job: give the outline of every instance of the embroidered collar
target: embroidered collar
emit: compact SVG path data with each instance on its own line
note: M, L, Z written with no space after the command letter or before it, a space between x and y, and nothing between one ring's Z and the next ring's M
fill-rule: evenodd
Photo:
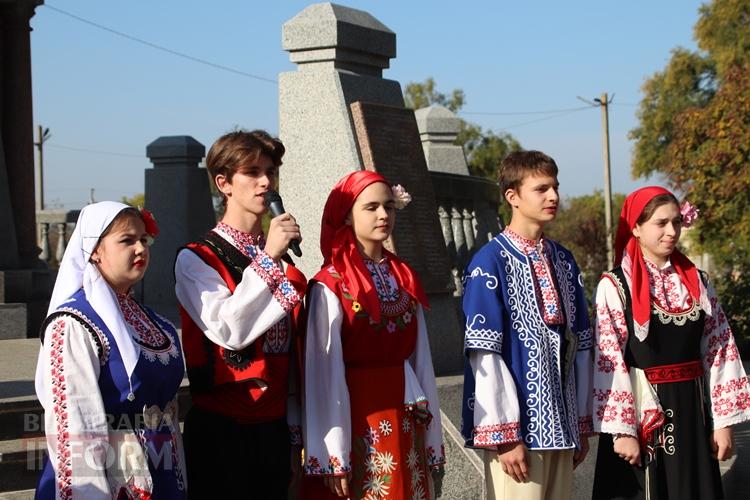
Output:
M541 251L545 249L546 245L546 240L543 235L539 240L528 239L522 236L513 231L509 227L505 227L502 232L520 249L526 254L528 255L535 251Z
M260 247L262 249L265 245L265 238L262 232L256 237L255 237L250 233L233 228L222 221L217 224L216 229L229 236L234 241L235 245L242 253L251 258L257 253L256 247Z
M365 265L382 265L388 263L389 261L388 257L385 255L378 261L376 262L375 260L371 259L370 258L363 255L362 258Z
M660 267L648 259L644 257L643 259L646 266L649 271L653 274L669 274L673 271L673 267L669 258L664 265Z

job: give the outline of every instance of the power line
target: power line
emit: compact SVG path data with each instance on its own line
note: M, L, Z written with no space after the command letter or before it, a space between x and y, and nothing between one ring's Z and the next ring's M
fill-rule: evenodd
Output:
M145 155L138 155L125 153L121 153L108 151L97 150L67 146L56 144L49 144L46 146L58 149L80 152L105 155L125 157L138 158L142 159L145 158Z
M546 114L567 113L587 109L591 106L585 106L587 107L582 107L562 109L541 111L530 111L508 112L499 112L463 111L459 111L459 114L476 115L490 115L494 116L515 115L523 115Z
M518 123L503 127L500 127L500 130L506 130L511 128L515 128L538 122L545 121L558 118L582 111L593 108L590 105L585 107L577 108L555 114L554 115L541 118Z
M268 83L279 83L275 80L252 74L233 68L212 62L177 51L136 37L119 31L81 17L45 3L44 7L69 17L78 21L108 32L127 39L147 46L179 57L208 66L250 78Z

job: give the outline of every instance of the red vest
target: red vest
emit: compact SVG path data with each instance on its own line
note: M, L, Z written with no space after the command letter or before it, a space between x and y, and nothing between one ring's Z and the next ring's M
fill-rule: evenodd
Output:
M332 265L319 271L311 282L321 282L339 298L345 317L341 327L341 339L344 362L347 369L351 367L372 367L393 366L402 367L404 361L415 351L417 335L417 301L401 288L398 301L387 304L381 303L381 323L374 323L371 317L361 304L354 299L345 287L342 277L336 272Z
M299 316L302 308L298 305L288 317L283 319L251 344L240 351L230 350L216 344L209 339L180 305L182 339L193 404L205 410L224 415L243 423L265 422L285 416L289 377L290 349L300 352L295 345L298 341L297 326L301 324ZM194 252L208 265L217 271L232 294L242 278L242 273L250 262L248 258L218 234L212 231L202 240L188 244L186 248ZM283 352L266 352L263 347L270 340L269 335L279 336L277 329L285 330L289 337L289 349ZM301 296L304 292L306 281L301 272L289 263L286 270L287 278ZM262 389L258 381L267 386Z

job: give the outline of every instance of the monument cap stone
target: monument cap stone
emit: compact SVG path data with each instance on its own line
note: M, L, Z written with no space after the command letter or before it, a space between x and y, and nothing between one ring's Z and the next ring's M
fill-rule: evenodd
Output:
M300 70L323 66L373 76L382 76L382 69L388 68L390 59L396 56L396 34L367 12L331 3L312 4L282 26L282 48L290 53L290 60L299 65Z
M151 160L155 167L166 166L185 165L186 162L191 163L193 159L196 166L205 155L205 146L190 136L162 136L155 140L146 147L146 155Z
M442 172L461 175L469 175L468 167L464 152L460 145L454 144L461 127L461 119L448 109L440 105L431 105L431 106L419 109L414 112L427 165L429 170L435 172Z
M415 115L420 133L423 141L428 137L432 140L443 142L453 142L459 133L461 125L461 119L448 109L440 105L433 105L416 110Z

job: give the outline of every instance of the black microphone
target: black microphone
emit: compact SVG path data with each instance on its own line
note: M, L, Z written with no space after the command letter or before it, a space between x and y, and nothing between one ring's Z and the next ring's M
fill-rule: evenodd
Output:
M264 203L274 217L287 213L284 208L282 200L278 192L269 189L264 195ZM300 247L300 242L297 238L290 241L289 247L297 257L301 257L302 253Z

